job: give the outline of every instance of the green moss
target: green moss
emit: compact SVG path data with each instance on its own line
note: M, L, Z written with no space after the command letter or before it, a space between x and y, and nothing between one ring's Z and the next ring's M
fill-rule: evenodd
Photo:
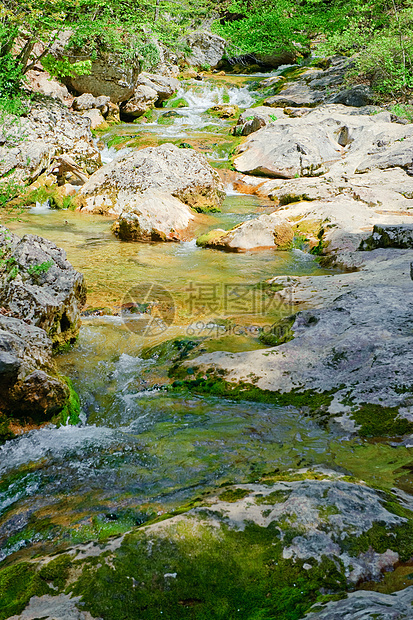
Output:
M160 363L169 362L174 363L187 358L191 351L193 351L203 340L199 338L195 339L187 338L181 338L165 341L158 345L143 349L140 356L144 359L156 359Z
M64 425L68 424L75 425L79 423L80 419L81 409L80 400L74 388L71 380L67 377L61 377L67 383L69 390L69 395L66 403L64 407L59 415L59 422Z
M280 489L275 491L274 491L267 495L260 496L255 498L255 502L257 505L266 504L284 503L289 497L292 491L287 491Z
M403 446L392 446L380 443L359 443L358 439L357 441L331 444L331 449L334 456L334 461L339 467L344 468L349 471L357 478L366 482L373 487L383 489L390 489L398 485L398 479L402 476L404 472L403 468L411 465L413 461L413 451Z
M313 413L318 412L325 412L331 403L333 398L334 391L318 392L314 390L300 390L297 388L285 393L268 390L263 390L251 384L247 384L242 382L236 384L227 382L223 378L198 374L195 379L179 379L174 382L170 389L175 390L187 389L199 393L228 398L235 400L243 400L270 403L281 406L294 406L298 408L304 408ZM182 368L182 366L175 370L175 376L179 376L183 377L194 372L193 368Z
M219 499L226 502L235 502L247 496L248 496L249 492L248 490L237 488L233 488L235 489L229 489L225 491L220 495Z
M214 229L198 237L196 241L196 245L200 247L220 247L221 239L227 235L227 231L225 231L218 229Z
M178 98L174 99L168 101L168 108L176 109L177 108L183 108L188 107L188 104L185 99L181 97L182 98Z
M66 555L62 555L44 565L39 571L38 575L41 579L53 585L53 587L60 591L64 589L67 580L69 575L69 571L72 565L70 556Z
M261 331L259 335L259 341L263 344L271 347L280 345L289 341L294 338L294 332L292 331L292 327L295 321L296 315L292 315L283 319L278 323L272 326L270 331Z
M4 415L0 413L0 445L7 441L11 439L15 436L13 432L11 431L10 426L10 420Z
M4 620L12 615L20 614L26 606L32 596L41 596L45 594L55 595L64 588L71 563L69 556L63 555L45 565L38 571L38 565L32 563L24 562L5 568L0 571L0 620Z
M153 619L161 617L167 620L234 620L238 618L259 619L298 620L317 599L321 588L325 591L342 591L345 581L333 562L325 559L309 573L302 568L303 561L294 562L283 559L278 529L248 524L243 531L233 531L224 526L216 528L192 519L165 526L161 534L138 532L126 536L118 552L103 566L85 566L82 576L73 587L73 594L82 596L84 608L92 614L105 620Z
M388 548L398 553L401 561L406 561L410 560L413 554L413 522L410 521L398 527L394 527L391 531L382 524L376 522L368 531L363 533L359 537L350 536L340 541L340 546L352 556L355 557L362 553L367 552L371 547L377 553L384 553Z
M365 403L356 411L352 411L352 416L357 424L361 425L359 432L360 437L392 437L401 436L405 434L413 432L413 424L407 420L398 417L398 407L384 407L380 405Z

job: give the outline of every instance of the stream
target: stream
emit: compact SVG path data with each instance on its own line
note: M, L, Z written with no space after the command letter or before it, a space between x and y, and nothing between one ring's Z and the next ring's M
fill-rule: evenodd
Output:
M196 247L195 241L176 243L128 243L119 241L110 231L111 218L49 209L47 205L38 205L18 220L7 224L16 234L40 234L64 249L71 264L85 275L88 288L88 301L78 341L72 349L56 357L60 373L70 377L82 403L82 425L56 428L52 425L33 430L10 441L0 448L0 561L14 553L30 556L91 540L102 540L190 502L220 485L254 481L266 474L302 467L322 467L338 469L334 446L343 434L291 407L196 396L162 389L167 375L155 356L142 357L142 350L174 338L202 339L204 350L242 351L262 347L258 337L260 331L294 310L287 304L281 304L257 291L257 284L275 275L313 275L330 273L302 250L229 253ZM237 140L228 133L233 122L209 115L206 110L216 103L231 103L245 110L261 97L253 86L262 75L210 77L202 82L187 80L166 107L154 110L150 118L114 126L98 140L104 164L127 150L167 142L190 145L206 155L212 166L225 170ZM173 300L173 318L167 328L151 334L143 333L121 314L134 292L155 285ZM237 194L229 182L222 212L209 214L196 235L218 227L228 229L247 219L275 211L272 203L254 196Z

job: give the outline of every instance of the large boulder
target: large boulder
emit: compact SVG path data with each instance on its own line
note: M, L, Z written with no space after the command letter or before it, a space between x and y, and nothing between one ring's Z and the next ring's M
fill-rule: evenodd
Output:
M304 405L328 409L332 415L347 412L360 424L364 434L393 435L411 432L410 420L413 402L413 338L411 328L411 317L413 310L413 295L407 259L398 284L365 286L341 295L328 305L320 309L302 311L291 319L290 327L292 340L269 349L240 353L218 352L206 354L182 365L189 371L188 377L201 376L226 381L230 388L238 384L248 395L247 384L265 391L269 400L272 392L274 402L293 403L301 398ZM274 325L274 341L278 330Z
M291 117L281 116L249 137L239 148L233 164L237 170L244 173L283 178L292 178L306 176L318 176L328 171L338 176L368 172L369 170L402 167L407 171L411 171L412 163L413 125L403 125L392 122L393 118L391 114L384 111L372 115L367 108L353 108L335 104L325 104L301 117Z
M228 231L218 229L205 234L197 239L197 245L204 247L208 247L232 251L242 251L263 248L286 249L290 248L293 240L294 234L291 224L274 212L272 215L264 214L255 219L249 220Z
M59 412L65 405L69 397L69 389L66 383L58 377L52 359L52 342L44 330L29 324L23 320L0 315L0 422L2 417L16 417L20 420L30 420L38 423L46 421ZM4 438L0 435L0 441Z
M197 32L193 32L186 37L185 42L191 51L187 58L188 61L191 65L200 67L204 65L208 65L212 68L216 66L222 58L225 50L226 42L222 37L205 31L201 31Z
M155 102L158 100L158 94L154 89L149 86L141 84L136 88L133 95L121 108L122 113L127 116L138 117L144 114L145 112L154 107Z
M262 484L241 484L220 489L219 493L198 499L193 507L181 509L171 516L149 523L107 543L72 546L65 555L33 558L29 565L23 562L5 569L3 580L22 573L30 585L40 579L46 583L37 597L33 595L34 585L21 594L22 612L12 620L31 620L38 618L61 620L91 620L99 618L121 618L126 607L129 618L157 617L161 605L167 618L286 618L293 607L301 617L316 601L323 610L324 601L342 599L345 593L364 581L381 579L384 573L409 560L412 553L410 511L403 507L396 494L377 491L359 482L351 482L335 472L301 470L284 475L271 473ZM349 599L328 605L329 610L340 604L339 609L355 611L356 615L321 615L320 618L408 618L413 593L409 589L393 597L376 593L355 592ZM379 602L377 616L359 616L354 599L363 596ZM395 615L397 601L407 616ZM52 583L48 576L59 575ZM386 601L392 615L387 616Z
M126 210L131 210L142 203L142 196L150 189L170 194L196 211L218 210L225 195L222 183L217 173L210 165L204 156L191 149L181 149L171 144L165 144L158 147L145 148L114 160L93 174L81 189L77 197L78 207L84 211L105 214L119 215Z
M55 156L66 152L86 173L91 174L100 166L100 155L93 142L89 119L71 112L61 102L52 99L46 103L32 103L26 117L6 116L0 129L0 177L8 175L8 179L13 178L17 184L21 184L35 181L49 166Z
M0 303L13 317L25 319L28 323L44 330L55 346L61 346L74 341L77 337L80 323L80 311L86 300L86 288L83 276L67 261L65 252L50 241L34 235L26 235L21 239L3 227L0 227L0 245L2 252L0 279Z
M254 133L238 150L239 155L234 158L234 169L244 173L274 177L289 178L319 175L327 171L329 162L339 159L341 152L340 147L327 132L325 127L318 124L303 123L301 119L291 119L287 121L283 118L277 122L267 126Z
M56 79L52 78L48 72L35 69L33 69L26 72L25 76L28 80L30 89L34 92L37 92L47 96L55 98L63 102L70 99L70 95L67 89L67 87L57 81Z
M49 241L35 235L27 235L21 239L3 227L0 227L0 246L2 258L0 265L0 394L0 439L8 438L2 425L6 417L6 429L9 418L37 423L44 422L65 409L68 416L73 403L73 396L66 382L59 377L52 359L52 350L71 343L77 338L80 322L80 311L86 301L86 289L83 276L74 269L66 259L65 252Z
M191 208L170 194L154 190L149 190L137 196L132 205L127 206L113 226L113 230L120 239L127 241L178 241L186 239L189 225L195 220L195 215Z
M149 87L157 93L158 97L156 101L156 105L159 106L166 100L173 96L180 86L179 80L174 77L142 72L137 79L137 86L141 85Z
M78 75L64 78L66 85L72 90L80 94L85 93L90 93L95 96L105 95L110 97L110 100L114 103L119 103L128 100L133 94L136 87L139 70L139 66L132 62L124 64L121 64L116 56L109 54L102 54L95 58L91 58L91 72L87 75ZM85 54L65 53L64 56L72 63L85 59Z

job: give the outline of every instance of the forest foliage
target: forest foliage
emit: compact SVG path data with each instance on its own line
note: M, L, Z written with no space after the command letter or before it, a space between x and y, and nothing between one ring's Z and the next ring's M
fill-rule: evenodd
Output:
M268 54L291 50L303 55L356 54L356 68L352 79L368 81L382 96L406 98L413 87L413 0L367 0L361 4L358 0L29 0L25 4L19 0L0 0L0 99L12 99L18 96L28 70L41 63L51 73L60 78L73 72L80 74L90 71L90 59L76 64L57 59L50 53L62 32L70 30L69 50L87 50L89 59L103 52L113 52L121 63L139 62L145 70L155 65L159 58L158 40L174 53L186 53L184 34L204 25L205 21L213 22L212 29L228 40L227 55L232 56L261 53Z

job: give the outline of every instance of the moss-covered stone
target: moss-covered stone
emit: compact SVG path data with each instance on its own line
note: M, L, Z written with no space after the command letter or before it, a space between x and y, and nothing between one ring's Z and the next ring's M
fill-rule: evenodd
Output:
M94 615L109 620L126 620L132 617L155 619L162 613L162 617L171 620L196 618L200 620L247 618L276 618L280 620L298 620L317 598L321 587L337 592L343 589L345 582L333 562L325 558L308 576L301 561L294 562L282 559L282 549L278 529L261 527L248 523L243 531L232 531L224 525L218 528L199 522L181 520L165 529L163 534L157 531L137 532L126 537L118 553L101 567L85 566L83 574L73 588L73 594L82 596L84 607Z
M277 346L287 342L294 338L294 334L292 327L295 321L295 315L282 319L279 323L272 325L270 331L261 331L259 335L259 339L262 344L272 347L273 346Z
M405 434L413 432L413 423L403 418L398 415L398 407L387 407L375 404L365 403L358 409L352 412L352 416L361 427L359 431L360 436L365 437L392 437L401 436Z
M270 390L261 389L251 384L240 382L235 384L226 381L222 377L198 375L194 379L186 377L194 373L194 369L180 366L176 368L174 374L180 377L175 380L170 389L175 390L188 389L197 393L214 395L237 400L243 400L270 403L281 406L293 406L314 413L325 414L333 399L333 391L323 392L317 392L313 390L303 390L295 389L288 392L274 392Z

